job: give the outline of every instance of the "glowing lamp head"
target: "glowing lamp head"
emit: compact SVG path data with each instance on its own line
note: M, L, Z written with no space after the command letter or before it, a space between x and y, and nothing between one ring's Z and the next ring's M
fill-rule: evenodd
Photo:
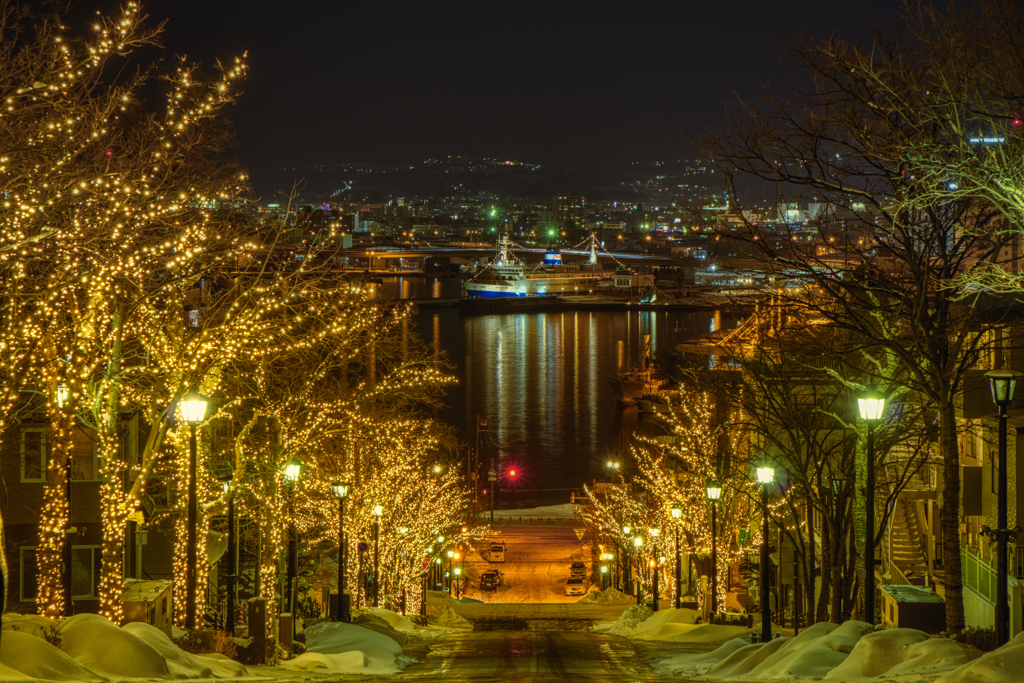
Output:
M454 551L450 550L446 551L446 556L450 558L452 558L454 554Z
M655 568L657 566L657 562L653 559L649 561L649 565L651 568Z
M438 474L440 473L442 469L440 465L434 465L433 470L434 474Z
M442 535L438 536L438 541L439 543L443 543L445 539L446 538Z
M653 527L649 529L649 532L652 537L658 537L660 534L660 529L657 527Z
M516 472L515 470L511 470L509 474L510 474L511 477L515 477L516 476Z
M881 419L885 405L885 396L874 387L870 387L857 396L858 408L861 419L870 422L875 422Z
M190 389L180 398L179 405L183 419L190 425L199 425L204 419L206 414L208 399L195 391Z
M461 568L457 567L454 570L454 574L457 576L461 575Z
M993 402L999 407L1007 406L1013 401L1016 382L1023 374L1011 370L1001 369L991 371L985 374L989 378Z
M64 404L67 402L69 393L66 384L59 384L56 388L56 397L59 408L63 408Z
M672 519L681 519L682 515L682 509L678 506L673 506L670 511Z
M600 571L603 575L604 574L608 572L608 567L603 565L604 566L601 566Z
M772 483L774 476L774 469L769 465L758 466L756 471L758 482L766 485Z
M378 518L382 516L383 512L383 507L379 505L373 507L373 514Z
M623 526L622 531L623 535L627 536L631 533L631 528L628 526Z
M639 535L634 538L633 542L635 547L640 548L643 544L643 538Z
M281 470L284 480L290 483L294 483L298 480L301 470L301 463L294 458L284 463Z
M349 493L350 484L341 482L337 482L332 484L332 492L335 497L339 499L343 499L347 497Z
M716 480L709 480L706 485L706 494L709 501L716 501L720 499L722 491L722 485Z

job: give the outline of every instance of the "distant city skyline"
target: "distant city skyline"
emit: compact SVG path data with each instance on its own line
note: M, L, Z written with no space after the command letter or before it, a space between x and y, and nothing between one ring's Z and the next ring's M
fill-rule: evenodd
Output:
M850 40L866 36L872 23L895 24L900 5L890 0L869 0L855 5L794 0L781 6L755 2L631 4L618 10L589 3L493 4L315 3L297 0L286 5L213 3L190 0L152 0L142 3L154 22L167 19L164 41L170 51L210 65L248 51L251 71L233 115L238 135L237 158L252 170L257 187L266 175L287 166L328 162L391 162L459 154L507 158L542 164L598 164L688 156L695 152L691 142L707 129L724 127L739 98L758 98L761 83L785 90L804 83L783 61L785 34L826 37L834 30Z

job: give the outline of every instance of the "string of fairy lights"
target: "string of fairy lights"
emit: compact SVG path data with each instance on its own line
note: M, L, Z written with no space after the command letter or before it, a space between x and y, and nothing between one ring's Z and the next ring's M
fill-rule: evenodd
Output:
M661 585L671 589L673 595L686 587L674 585L676 531L679 535L681 552L697 559L695 565L700 575L710 575L712 539L711 509L706 492L709 480L723 483L718 505L716 546L718 577L726 577L730 567L760 542L760 508L756 503L757 483L749 476L724 477L721 468L727 453L739 453L741 445L731 424L715 424L713 403L705 392L684 392L664 415L668 439L637 436L629 451L638 473L628 481L601 485L599 490L587 488L586 492L591 504L581 510L583 521L602 539L619 548L620 557L627 559L639 575L646 590L652 585L652 570L661 572ZM727 586L719 579L717 605L720 611L725 611ZM671 515L673 506L682 511L677 519ZM698 603L703 605L705 594L697 590ZM740 530L745 531L745 544L740 542ZM723 435L729 442L723 451Z
M285 533L293 524L305 545L336 537L337 515L329 484L341 477L355 482L345 529L353 539L369 539L374 522L380 526L381 581L416 598L422 567L441 551L437 537L468 543L474 533L459 531L468 497L456 471L432 472L439 444L427 420L415 419L415 402L452 381L428 363L394 363L394 338L409 312L386 305L368 289L340 278L331 266L333 254L308 252L302 260L281 261L264 228L232 214L245 192L245 176L211 157L224 145L219 121L236 96L247 67L240 57L211 77L184 63L167 75L164 111L152 115L143 107L149 74L106 81L134 51L154 43L159 32L144 25L142 9L131 1L114 17L99 15L85 38L57 22L38 27L37 42L19 46L18 56L38 64L33 80L3 94L0 124L11 144L0 148L0 283L7 306L0 314L0 420L5 428L28 387L43 398L34 414L50 426L38 544L38 612L59 618L66 609L62 550L72 541L66 486L75 430L87 430L94 440L94 476L100 483L102 542L98 595L102 614L120 623L127 525L145 495L160 495L168 501L147 523L174 528L176 586L184 586L185 500L189 446L188 429L174 407L191 386L216 402L198 433L198 583L205 586L210 573L206 550L207 532L230 494L240 517L252 523L259 570L254 589L277 606ZM237 475L228 495L206 466L227 459ZM306 466L294 486L281 481L281 464L294 457ZM128 418L148 427L131 448L126 446L125 425ZM176 620L185 623L183 591L176 591ZM205 591L199 590L196 611L205 611ZM371 513L378 504L387 510L379 519ZM226 447L216 434L227 426Z

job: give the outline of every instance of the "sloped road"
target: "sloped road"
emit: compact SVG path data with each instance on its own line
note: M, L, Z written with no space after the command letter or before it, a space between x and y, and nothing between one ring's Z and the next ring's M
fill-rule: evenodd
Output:
M411 666L397 678L412 683L470 681L506 683L591 682L640 683L671 680L653 673L637 654L627 639L578 631L494 631L455 634L432 642L430 651L420 664Z

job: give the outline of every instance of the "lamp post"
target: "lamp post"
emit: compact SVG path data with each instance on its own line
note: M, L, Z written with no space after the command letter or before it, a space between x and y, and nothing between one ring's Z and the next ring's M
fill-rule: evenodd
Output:
M720 498L722 491L722 487L715 479L707 481L706 488L707 499L711 502L711 523L712 545L711 560L712 558L711 579L712 588L711 597L711 614L717 613L717 590L718 586L717 579L717 502Z
M373 572L373 606L378 608L379 594L379 526L380 518L383 513L383 507L378 505L373 508L373 513L375 517L374 524L374 549Z
M674 524L675 530L675 583L676 589L675 593L674 608L681 609L681 596L682 592L681 579L681 560L679 544L679 521L682 516L682 510L680 506L676 505L670 509L671 518L677 522Z
M205 417L208 399L193 390L189 390L180 398L179 405L183 418L190 428L188 483L187 496L187 523L185 621L186 629L195 631L196 625L197 563L197 519L198 515L197 502L197 427Z
M761 494L763 519L762 540L760 563L760 597L762 617L762 642L769 642L772 638L769 578L770 572L769 545L769 525L768 502L769 488L774 480L774 468L767 464L757 467L757 480L762 485Z
M337 607L334 617L334 621L349 622L349 613L344 599L345 583L345 572L347 560L347 549L344 525L344 505L350 489L350 484L342 482L332 483L332 492L339 502L338 570L337 583L338 598Z
M1007 501L1007 409L1013 400L1016 382L1022 374L1015 371L1002 369L988 372L993 401L998 407L999 424L998 447L997 510L997 528L993 530L985 526L982 531L997 543L995 622L996 647L1003 645L1009 641L1008 579L1007 564L1008 540L1016 538L1019 528L1008 529Z
M622 591L627 594L631 591L629 585L631 577L631 560L628 540L623 542L620 552L621 578L622 586ZM622 531L624 537L629 538L631 531L630 526L623 526ZM621 557L622 554L626 557Z
M449 550L445 552L448 559L448 569L443 577L442 585L447 584L448 591L450 596L452 587L451 576L454 552L453 550Z
M875 547L874 512L875 475L874 466L874 430L884 411L885 397L872 386L857 396L859 415L867 424L866 473L864 496L865 504L865 534L863 559L864 565L864 621L870 624L875 624L875 578L874 553Z
M301 463L294 458L284 463L281 470L283 482L288 486L289 518L288 553L286 579L287 597L286 602L288 613L292 615L292 638L294 638L295 630L296 587L297 577L297 529L294 522L294 490L301 472Z
M635 582L636 602L637 605L642 604L642 595L640 581L640 558L641 556L640 549L643 545L643 540L642 536L638 535L634 538L633 542L636 549L636 561L637 565Z
M227 499L227 546L226 553L228 559L226 577L226 583L227 603L225 621L225 631L234 635L236 617L235 616L235 578L237 570L236 565L235 532L234 497L231 487L233 472L229 469L221 480Z
M655 558L650 561L650 566L654 572L652 589L653 591L653 600L652 611L658 611L659 589L659 578L657 568L657 562ZM648 530L652 538L657 538L660 534L660 528L654 527Z

